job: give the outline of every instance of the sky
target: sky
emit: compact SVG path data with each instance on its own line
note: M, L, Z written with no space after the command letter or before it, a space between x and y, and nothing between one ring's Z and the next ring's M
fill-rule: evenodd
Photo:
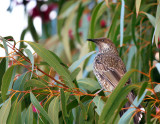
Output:
M12 12L7 11L7 7L8 8L10 4L10 0L0 0L0 36L4 37L7 36L13 36L16 42L20 40L20 36L22 32L27 26L27 16L26 16L24 11L24 7L23 5L19 5L14 7ZM40 34L41 28L41 22L40 18L36 18L34 21L35 27L38 31ZM35 0L31 0L31 1L27 6L27 11L30 11L36 4ZM27 33L24 40L33 41L33 39L30 34L31 33ZM5 52L4 49L0 48L0 57L1 57L5 56ZM20 2L21 2L21 0L17 0ZM18 43L17 46L18 48ZM11 51L10 49L9 52Z

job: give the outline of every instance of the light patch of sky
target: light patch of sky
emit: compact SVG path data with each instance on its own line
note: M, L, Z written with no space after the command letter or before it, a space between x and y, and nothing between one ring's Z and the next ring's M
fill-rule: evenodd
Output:
M7 36L13 36L16 42L20 40L20 36L22 32L27 26L27 18L28 18L25 12L24 11L24 6L22 5L18 5L14 7L12 12L8 12L7 10L8 6L9 8L10 0L4 0L6 1L1 0L0 3L0 36L4 37ZM34 21L35 28L36 28L38 33L41 34L41 22L40 18L36 18ZM36 1L32 0L27 6L27 11L29 11L36 5ZM33 41L33 39L30 33L27 33L25 36L24 40L31 41ZM1 57L5 56L5 52L4 49L0 48L0 57ZM18 49L19 45L19 44L17 44L16 46ZM21 2L21 0L18 0L18 2ZM11 52L11 49L9 49L9 52Z

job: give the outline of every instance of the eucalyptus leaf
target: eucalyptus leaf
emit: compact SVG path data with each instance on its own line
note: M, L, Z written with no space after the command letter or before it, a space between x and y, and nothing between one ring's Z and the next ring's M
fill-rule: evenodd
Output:
M30 96L32 104L37 108L35 109L38 109L43 116L52 124L53 124L53 121L52 120L44 109L39 103L39 102L33 94L34 93L30 92Z

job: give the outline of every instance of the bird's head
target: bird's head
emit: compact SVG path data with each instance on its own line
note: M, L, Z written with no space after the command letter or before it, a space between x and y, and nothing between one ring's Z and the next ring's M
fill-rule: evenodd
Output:
M104 53L104 52L113 53L118 55L118 52L116 47L112 41L110 39L106 38L98 38L96 39L87 39L88 41L92 41L93 42L98 46L99 50L99 52Z

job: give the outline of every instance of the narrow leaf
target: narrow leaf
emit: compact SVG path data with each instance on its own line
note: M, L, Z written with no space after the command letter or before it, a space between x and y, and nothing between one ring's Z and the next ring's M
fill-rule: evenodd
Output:
M53 99L49 105L48 110L48 114L52 120L55 124L59 124L59 115L58 117L59 113L59 97L57 97Z
M133 69L129 71L122 77L122 78L119 82L118 86L116 87L108 99L100 116L99 120L99 124L103 123L103 122L107 120L105 119L110 119L110 116L114 117L112 115L115 110L118 109L118 104L115 103L115 104L112 103L117 102L117 100L118 98L120 103L125 97L125 94L126 96L131 89L127 89L126 87L127 92L124 92L124 89L122 92L122 89L124 85L128 80L131 74L135 71L137 70ZM119 97L120 94L124 96L123 97Z
M40 81L35 79L30 79L32 80L28 80L24 85L24 87L25 91L28 87L34 87L41 88L46 87L46 85Z
M130 106L130 109L129 109L123 115L121 118L119 122L119 124L124 124L124 123L127 124L130 120L132 118L132 116L136 109L134 106L138 107L140 104L142 102L147 92L147 90L143 93L143 95L140 97L140 99L138 100L138 97L135 98L134 102L133 102L133 105ZM134 106L133 105L134 105Z
M2 93L1 92L2 98L4 101L6 98L6 94L8 90L12 77L13 71L15 66L12 66L8 69L7 70L3 76L2 81L1 91Z
M147 124L151 124L151 112L152 104L154 103L150 102L149 102L147 106L147 113L146 120Z
M122 0L121 9L120 23L120 45L121 47L123 43L123 39L124 25L124 21L125 7L125 2L126 1Z
M95 34L95 30L96 22L98 18L97 19L98 15L98 12L102 5L104 1L100 3L94 8L94 9L91 16L91 21L90 25L89 30L88 38L94 38ZM92 44L94 43L89 42L90 50L93 50L94 45Z
M2 124L6 124L8 116L10 111L11 105L11 99L9 99L4 103L3 104L3 105L1 109L0 110L0 123Z
M63 115L63 116L64 121L66 117L68 117L66 105L65 95L63 89L60 90L61 94L61 107Z
M28 49L24 49L25 52L28 56L32 65L32 71L30 79L31 79L33 73L34 65L34 58L32 52Z
M71 76L72 80L76 79L77 76L81 69L81 67L80 69L79 67L75 69L71 74Z
M37 108L35 109L38 109L43 116L52 124L53 124L53 122L50 117L49 117L47 113L42 107L39 103L39 102L33 94L34 93L30 92L30 96L32 104Z
M15 123L18 111L18 108L17 110L19 103L18 105L17 100L15 100L11 107L11 109L7 120L7 124L14 124Z
M150 22L152 25L153 26L155 27L156 23L155 25L156 21L156 19L153 15L143 12L148 18Z
M141 0L136 0L136 9L137 17L139 12L141 1Z
M143 94L146 89L146 88L148 84L148 82L144 82L140 89L138 96L138 101L139 99Z
M24 41L27 43L33 48L38 55L42 57L44 61L45 61L52 67L53 67L54 70L61 76L62 76L62 77L66 82L66 83L70 88L74 88L74 86L72 82L71 76L70 75L59 62L51 53L40 45L39 44L27 41Z
M25 124L33 124L33 112L32 105L30 105L27 110L25 118Z
M2 82L2 78L6 70L6 58L4 58L1 60L0 67L0 90L1 88Z
M90 52L78 60L73 63L69 68L68 70L71 72L73 72L82 62L90 56L95 53L95 51L91 51L93 52Z

